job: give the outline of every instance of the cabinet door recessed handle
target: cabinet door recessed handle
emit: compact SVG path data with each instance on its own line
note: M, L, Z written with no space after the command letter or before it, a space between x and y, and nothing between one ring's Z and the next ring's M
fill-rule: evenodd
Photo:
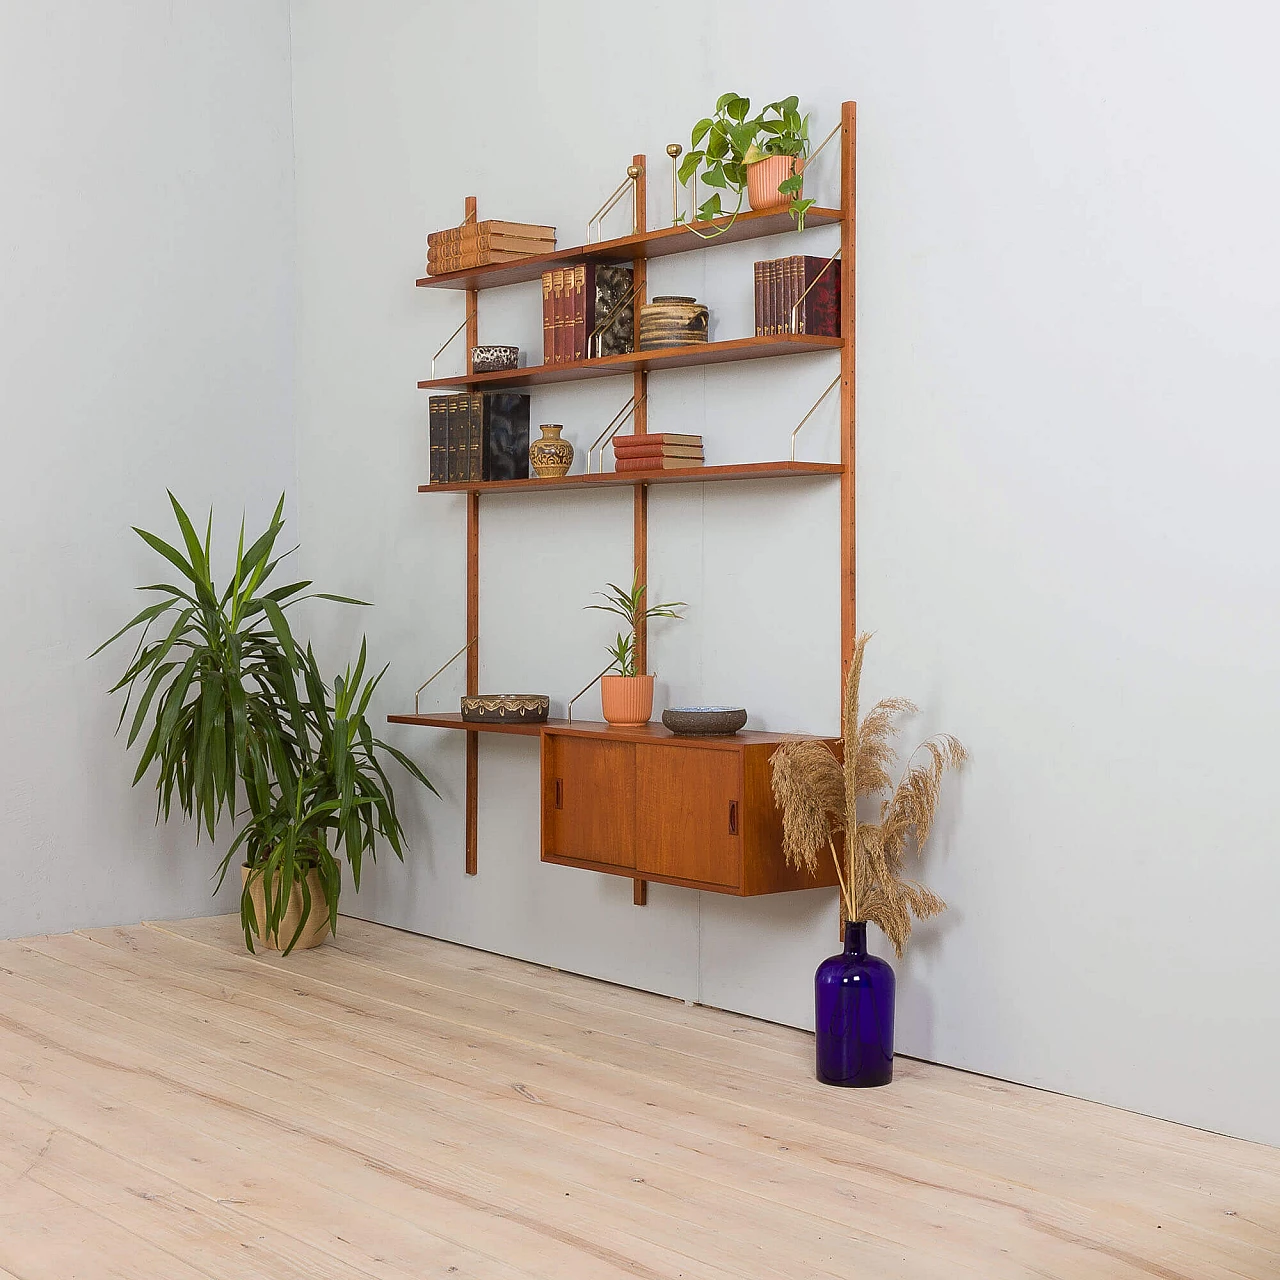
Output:
M735 835L738 833L738 806L736 801L731 801L729 805L729 835Z
M563 809L563 784L562 779L556 777L554 791L554 807L558 810Z

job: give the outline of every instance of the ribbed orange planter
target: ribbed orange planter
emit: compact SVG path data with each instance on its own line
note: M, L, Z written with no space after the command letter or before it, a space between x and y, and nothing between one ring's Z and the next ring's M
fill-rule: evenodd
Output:
M803 169L803 159L795 156L770 156L747 166L746 170L748 199L752 209L757 211L788 206L794 197L779 194L778 188L781 183Z
M606 722L621 726L639 726L647 723L651 717L654 693L654 675L648 675L627 677L607 674L601 678L601 693L602 711Z
M242 866L242 886L253 877L249 890L258 924L258 937L268 949L280 951L288 944L297 929L303 910L302 886L295 882L289 897L288 907L281 921L278 932L262 940L261 933L266 913L262 871L252 872L248 866ZM319 873L313 868L306 876L311 898L311 911L294 950L310 949L319 945L330 935L330 921Z

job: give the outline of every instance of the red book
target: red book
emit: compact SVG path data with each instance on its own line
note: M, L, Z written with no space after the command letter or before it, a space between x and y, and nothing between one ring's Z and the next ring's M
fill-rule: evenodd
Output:
M763 270L765 263L757 260L754 264L754 302L755 336L763 336L763 323L764 319L763 304Z
M544 272L542 276L543 322L543 365L553 363L553 346L554 324L552 301L552 272Z
M798 332L838 338L841 332L840 296L841 276L841 262L838 258L828 263L827 259L814 256L806 256L799 259L801 269L800 292L808 291L798 313Z
M615 459L653 459L666 457L679 458L703 458L702 446L657 446L653 448L637 448L615 449Z
M649 447L655 444L693 446L702 446L702 435L671 433L644 433L642 434L621 434L614 437L612 442L615 448Z
M702 466L701 460L682 458L668 458L622 458L615 461L615 472L652 471L674 469L690 469Z
M586 357L587 323L588 310L587 297L587 278L589 273L585 264L579 264L573 270L573 283L571 295L572 335L572 348L569 357L574 360L582 360ZM594 294L594 272L590 272L593 296Z

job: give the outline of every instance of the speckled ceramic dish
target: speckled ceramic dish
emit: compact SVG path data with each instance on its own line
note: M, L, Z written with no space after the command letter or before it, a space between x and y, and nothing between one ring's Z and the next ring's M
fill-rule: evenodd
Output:
M471 348L472 367L474 372L479 373L506 371L517 368L519 356L519 348L515 346L499 345L484 345Z
M749 715L744 708L720 707L685 707L665 709L662 714L662 723L675 734L683 736L720 736L733 734L744 728Z

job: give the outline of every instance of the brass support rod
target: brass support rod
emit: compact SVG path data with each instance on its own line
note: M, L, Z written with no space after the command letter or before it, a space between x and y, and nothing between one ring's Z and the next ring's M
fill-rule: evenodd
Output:
M606 427L593 443L588 455L588 474L590 474L592 454L599 448L599 458L600 474L603 474L603 453L605 447L621 429L627 420L640 409L647 399L647 392L637 401L633 396Z
M438 359L451 344L467 327L475 315L475 311L470 311L461 323L435 353L431 361L431 379L435 381L436 373L436 363Z
M567 716L569 723L572 723L573 717L572 711L574 704L600 680L604 675L609 673L614 664L612 662L599 673L570 700L567 706Z
M796 444L798 434L830 393L837 386L841 383L842 377L838 375L819 397L791 434L791 449L790 458L792 462L796 461Z
M431 683L478 641L478 635L468 640L453 656L420 686L415 693L415 714L420 714L419 707L419 696L425 689Z

